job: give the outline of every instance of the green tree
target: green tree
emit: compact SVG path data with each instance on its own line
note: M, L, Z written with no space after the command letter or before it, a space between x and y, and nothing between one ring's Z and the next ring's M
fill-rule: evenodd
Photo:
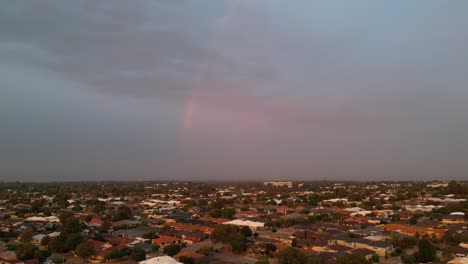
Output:
M83 241L83 237L78 233L74 233L68 235L65 241L65 247L66 251L70 251L76 249L77 246Z
M415 257L413 255L404 253L400 256L402 262L405 263L409 264L410 263L415 263L416 261Z
M139 248L135 247L132 250L130 257L137 262L142 261L146 259L146 255L145 251Z
M296 248L289 247L277 253L278 263L281 264L303 264L307 262L307 256Z
M18 259L22 260L33 259L35 251L38 250L38 247L32 244L28 243L23 243L22 245L15 250L16 255Z
M179 262L186 264L195 264L195 262L193 258L185 256L181 256L179 259Z
M373 263L377 263L381 260L380 259L379 255L375 254L373 254L371 258L371 260Z
M248 238L252 236L252 231L249 227L245 226L241 228L240 231L241 234Z
M54 237L50 238L48 245L48 247L51 251L56 252L62 253L67 251L66 250L65 243L66 237L62 235L61 235Z
M454 230L447 230L444 234L442 238L443 241L448 244L452 245L456 245L460 244L461 240L461 235L459 234Z
M64 212L59 216L60 221L61 225L62 223L61 234L66 235L74 233L78 233L81 232L81 226L78 219L76 218L72 212Z
M207 255L208 255L215 250L214 249L212 246L204 246L200 248L199 248L196 252L200 254Z
M247 247L247 238L241 234L237 233L236 233L229 236L229 240L228 242L233 252L241 252L246 251Z
M256 264L269 264L269 260L267 259L261 259L263 260L259 260L254 263Z
M50 237L48 236L44 236L41 240L41 242L40 242L42 246L47 246L50 240Z
M51 256L51 252L47 250L36 250L34 253L34 258L37 258L41 263L45 262L46 259Z
M153 245L151 250L153 251L151 252L156 252L160 250L160 246L158 245Z
M94 250L93 246L87 243L80 243L76 248L75 252L77 256L81 257L81 258L85 259L93 255L94 254Z
M211 235L211 239L215 242L217 242L228 243L232 234L237 234L239 230L237 226L221 224L216 226Z
M181 245L177 244L170 244L172 245L165 246L163 250L164 253L172 257L173 256L179 253L182 248Z
M232 219L236 212L235 211L233 208L225 208L221 210L221 217L229 219Z
M154 239L159 237L157 232L152 230L145 232L142 236L142 238L147 239Z
M127 219L131 219L133 217L133 213L131 209L128 206L122 205L118 207L116 212L114 216L114 220L118 221Z
M419 253L421 259L417 259L420 261L425 263L434 261L436 258L436 252L437 254L436 248L432 245L430 241L426 239L421 239L418 244L418 249L419 249L418 253Z

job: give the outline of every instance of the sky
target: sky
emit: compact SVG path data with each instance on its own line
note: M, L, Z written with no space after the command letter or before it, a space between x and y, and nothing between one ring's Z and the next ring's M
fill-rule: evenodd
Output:
M360 0L356 1L264 0L138 0L76 1L17 0L0 2L0 181L177 180L203 181L208 180L441 180L468 178L468 15L468 1L396 0L390 1Z

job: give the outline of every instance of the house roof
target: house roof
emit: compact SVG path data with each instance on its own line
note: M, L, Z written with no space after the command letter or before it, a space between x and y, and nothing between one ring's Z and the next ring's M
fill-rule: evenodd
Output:
M375 254L375 251L369 249L363 248L359 248L351 250L351 252L362 256L366 256L370 255Z
M184 264L180 262L179 262L173 258L168 256L158 256L160 257L156 257L143 261L139 262L139 264Z
M175 237L169 236L159 236L161 237L152 240L153 245L154 244L167 243L175 242L181 240L181 239Z
M380 226L386 229L392 231L398 232L409 235L416 235L417 233L420 235L426 234L430 235L434 234L437 237L442 237L446 230L447 229L438 229L422 227L415 226L411 226L399 224L389 223L391 224L387 224Z

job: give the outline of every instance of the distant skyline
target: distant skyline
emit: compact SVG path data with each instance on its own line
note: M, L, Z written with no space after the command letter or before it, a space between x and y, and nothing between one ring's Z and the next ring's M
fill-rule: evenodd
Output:
M468 1L397 0L391 1L320 1L298 0L286 3L280 0L134 1L82 1L17 0L0 2L0 181L48 181L191 180L195 181L332 180L369 181L392 180L447 180L468 178L468 35Z

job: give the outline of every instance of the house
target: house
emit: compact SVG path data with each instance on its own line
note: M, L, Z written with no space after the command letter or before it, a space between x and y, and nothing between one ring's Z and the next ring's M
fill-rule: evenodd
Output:
M184 264L180 262L179 262L173 258L168 256L159 256L143 261L139 262L139 264Z
M391 219L390 218L380 217L369 217L368 219L368 223L373 224L383 224L391 222Z
M102 227L104 222L100 219L98 218L94 218L86 224L88 224L88 226L98 227Z
M39 245L40 244L42 240L46 235L40 234L36 235L35 234L32 238L32 241L31 242L36 245Z
M183 239L170 236L159 236L161 237L152 240L152 244L161 246L162 247L172 244L181 244Z
M17 260L17 257L15 252L13 251L5 251L0 253L0 259L2 259L6 261L10 261Z
M336 244L354 248L363 248L375 251L376 254L380 256L384 256L389 253L393 248L391 244L387 242L383 241L374 241L366 239L360 238L351 238L347 236L342 235L331 239L329 240L329 244Z
M445 224L464 224L465 222L465 214L462 212L454 212L447 216L444 216L442 220L442 223Z
M135 228L129 229L121 229L117 231L113 232L114 235L124 237L135 239L136 238L141 237L146 233L151 231L158 232L160 231L160 228L156 227L142 226L140 226Z
M351 226L358 225L363 225L367 224L368 218L363 216L359 216L361 217L352 217L346 218L342 220L342 224L345 225Z
M365 248L357 248L350 251L350 252L355 254L360 255L366 258L366 259L370 259L375 253L375 251Z
M426 235L426 234L430 236L434 235L438 238L442 237L447 229L438 229L422 227L414 226L410 226L399 224L389 223L391 224L387 224L380 226L383 228L389 231L399 232L400 233L411 236L419 235L421 236Z
M24 262L20 260L10 260L4 259L0 257L0 264L24 264Z
M255 231L256 230L264 227L265 224L262 222L256 222L248 220L243 220L238 219L223 223L226 224L241 226L246 226L250 228Z
M146 243L136 242L138 243L132 243L127 245L130 247L132 247L141 249L147 253L151 252L153 248L153 245L150 243Z
M115 246L109 247L99 251L95 252L95 254L92 258L98 261L102 261L105 260L106 256L108 256L112 251L117 250L121 250L127 247L124 245L119 245Z
M100 241L96 240L89 239L84 242L92 246L94 250L94 252L98 252L111 247L111 245L105 242Z

